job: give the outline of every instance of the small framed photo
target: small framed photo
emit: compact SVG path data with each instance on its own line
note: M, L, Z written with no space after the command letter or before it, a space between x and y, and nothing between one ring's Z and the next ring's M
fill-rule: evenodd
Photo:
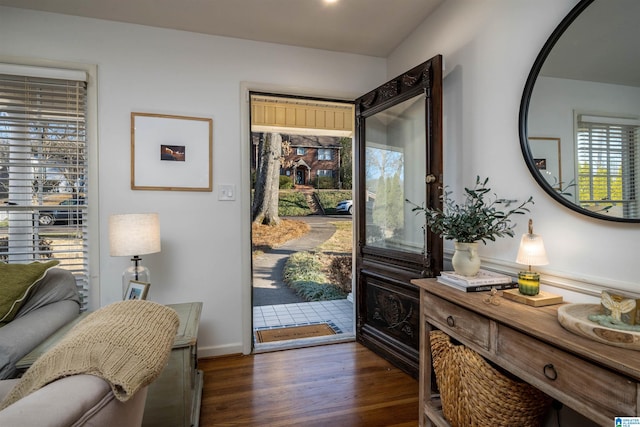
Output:
M127 290L125 294L125 300L146 300L147 294L149 289L150 283L146 282L134 281L132 279L129 283Z

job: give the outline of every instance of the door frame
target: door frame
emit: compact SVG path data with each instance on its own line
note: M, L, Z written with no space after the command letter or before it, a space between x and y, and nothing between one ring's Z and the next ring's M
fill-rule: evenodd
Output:
M358 95L353 93L337 92L315 89L294 87L252 82L240 82L241 115L240 119L241 163L241 175L239 196L241 216L241 253L240 262L241 266L242 334L242 353L246 355L251 354L253 350L253 317L252 294L251 224L251 207L250 159L251 153L249 141L251 136L250 131L251 124L250 119L250 92L272 93L287 96L329 99L353 103ZM358 175L354 173L353 180L354 189L358 187ZM354 233L352 256L355 260L356 241ZM356 298L356 289L353 285L354 298ZM354 320L355 318L355 303L354 305ZM355 150L354 143L351 150ZM355 129L355 118L353 128ZM355 159L355 153L352 154Z

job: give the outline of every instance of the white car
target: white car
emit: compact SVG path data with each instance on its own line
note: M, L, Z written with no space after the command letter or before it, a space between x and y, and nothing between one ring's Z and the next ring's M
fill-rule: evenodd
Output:
M347 213L351 215L353 214L353 201L351 200L343 200L338 203L336 207L336 212L339 213Z

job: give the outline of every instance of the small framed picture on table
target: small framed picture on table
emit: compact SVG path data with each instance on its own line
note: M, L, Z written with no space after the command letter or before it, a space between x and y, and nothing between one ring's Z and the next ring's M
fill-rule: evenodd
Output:
M127 290L125 294L125 300L146 300L147 294L149 289L150 283L146 282L134 281L132 279L129 283Z

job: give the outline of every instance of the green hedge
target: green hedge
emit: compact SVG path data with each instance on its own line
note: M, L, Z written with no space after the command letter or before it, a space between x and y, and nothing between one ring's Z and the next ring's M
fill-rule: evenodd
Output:
M340 299L346 298L347 294L338 286L334 284L328 283L328 279L322 271L322 265L316 256L309 252L298 252L291 255L286 261L283 274L284 281L299 295L307 301L320 301Z

